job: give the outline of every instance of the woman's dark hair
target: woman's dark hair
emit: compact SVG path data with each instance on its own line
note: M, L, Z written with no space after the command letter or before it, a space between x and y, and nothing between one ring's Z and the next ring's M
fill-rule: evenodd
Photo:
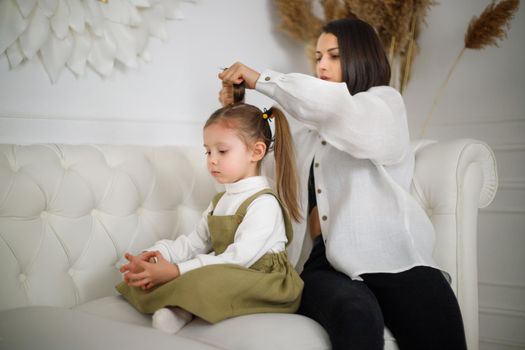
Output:
M324 33L330 33L337 37L342 71L342 80L346 83L349 90L352 95L369 89L375 86L388 85L390 80L390 64L380 40L373 27L361 20L345 18L329 22L322 29Z

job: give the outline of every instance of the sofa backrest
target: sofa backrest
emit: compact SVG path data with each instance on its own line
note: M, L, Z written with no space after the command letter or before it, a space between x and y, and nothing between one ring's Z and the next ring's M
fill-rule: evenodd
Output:
M24 146L0 145L0 277L0 310L29 305L49 305L70 307L96 298L115 294L114 285L122 278L118 270L124 251L137 252L162 238L173 238L190 229L207 206L216 188L206 169L203 149L178 147L39 145Z
M163 238L173 238L190 231L216 191L215 184L207 172L202 149L197 147L159 146L45 145L0 145L0 277L0 310L30 305L49 305L69 307L115 293L114 285L122 279L118 269L123 262L122 255L127 251L135 253ZM438 263L450 273L454 290L463 304L464 295L472 295L470 288L477 288L476 251L476 228L477 210L492 200L497 182L492 153L486 145L468 140L460 140L455 142L441 143L418 142L413 145L416 150L416 164L412 193L429 215L436 230L436 246L434 255ZM477 307L477 298L472 307Z

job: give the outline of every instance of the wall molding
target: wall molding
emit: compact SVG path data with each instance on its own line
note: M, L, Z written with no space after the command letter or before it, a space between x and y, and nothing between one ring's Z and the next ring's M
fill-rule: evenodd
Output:
M490 145L494 152L516 152L525 151L525 143L515 143L505 144L501 144Z
M497 124L520 123L525 123L525 114L509 114L505 115L497 114L499 115L489 114L478 114L464 115L466 114L457 115L447 113L447 119L436 119L432 126L442 127L456 125L465 125L488 124Z
M511 317L516 318L525 319L525 310L518 310L499 307L492 306L480 305L479 308L479 313L482 314L489 315L493 315L505 317Z
M520 215L525 214L525 208L509 208L499 207L501 208L493 207L489 207L485 208L481 208L479 212L482 213L487 213L508 214L518 214Z
M197 146L202 145L202 127L205 121L193 121L128 119L116 118L112 119L100 118L63 118L59 116L32 115L22 116L4 116L0 115L0 143L21 144L53 143L76 144L123 144L156 145L182 145Z
M524 190L525 188L525 178L523 179L508 179L500 180L498 185L498 189L505 190Z
M143 123L150 124L154 123L171 124L175 123L178 124L189 124L191 125L196 124L203 125L204 121L202 120L191 120L185 119L179 120L154 118L146 116L132 117L123 117L115 115L107 115L103 116L97 115L82 115L76 116L52 114L54 115L46 114L24 113L15 112L13 113L4 112L0 112L0 120L4 119L11 120L38 120L61 121L67 122L71 121L78 122L98 122L111 123L115 122L132 123Z
M487 337L480 337L479 339L480 343L492 344L497 345L503 345L508 347L512 347L516 348L521 349L525 348L525 343L513 341L510 341L506 339L493 338Z
M525 116L507 116L501 119L493 119L493 116L487 117L482 116L480 121L480 116L472 116L466 119L457 118L452 120L437 122L432 126L437 127L442 127L464 125L470 125L493 124L500 124L521 123L525 123Z
M501 287L517 289L521 289L525 290L525 284L517 283L502 282L496 281L488 281L478 280L478 285L484 286L497 287Z

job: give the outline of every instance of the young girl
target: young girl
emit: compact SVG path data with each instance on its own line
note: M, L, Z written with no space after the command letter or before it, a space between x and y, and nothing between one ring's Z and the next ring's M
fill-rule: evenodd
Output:
M409 193L414 167L414 154L410 146L405 106L401 95L388 85L390 78L390 65L377 35L371 26L359 20L343 19L328 23L319 37L316 49L316 78L302 74L284 74L269 70L260 73L238 62L218 75L224 86L220 94L221 103L229 103L231 99L231 84L245 83L247 88L255 89L276 101L304 126L295 137L301 181L305 186L302 202L313 242L313 249L301 275L305 283L300 312L318 321L328 331L333 349L383 349L385 325L391 330L400 349L466 349L464 330L459 307L452 289L432 258L434 228L425 213ZM302 238L307 223L303 221L295 228L296 238Z
M153 327L174 334L187 323L194 315L212 323L235 316L253 313L272 312L294 313L299 307L303 283L298 274L288 261L286 247L292 241L292 228L289 215L297 221L300 217L296 196L297 186L294 156L288 123L282 112L275 108L263 112L254 106L241 103L237 103L220 109L211 115L204 127L204 145L206 150L208 170L218 182L225 185L226 191L215 196L196 227L189 235L183 235L174 240L161 240L138 256L126 254L129 263L121 267L125 280L117 286L117 290L138 310L145 313L153 313ZM267 179L259 175L261 161L272 148L275 156L277 185L277 196L271 189ZM269 123L275 119L275 135L273 139Z

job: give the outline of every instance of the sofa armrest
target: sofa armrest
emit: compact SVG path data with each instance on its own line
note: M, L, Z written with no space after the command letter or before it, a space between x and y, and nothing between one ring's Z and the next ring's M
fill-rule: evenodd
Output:
M477 261L477 222L478 210L489 205L494 198L498 183L495 157L489 146L483 142L471 139L458 139L439 143L427 140L419 140L414 143L416 158L414 176L411 191L430 217L436 232L434 258L439 265L450 274L452 287L456 294L462 311L469 349L478 349L478 284Z
M432 202L423 203L433 207L454 205L461 188L463 180L466 178L471 166L479 167L478 173L481 177L481 181L477 208L483 208L489 205L495 197L498 184L496 160L492 149L484 142L472 139L459 139L451 141L439 142L428 140L417 140L412 143L416 154L416 160L415 179L432 178L431 186L423 188L418 180L413 182L414 190L420 199L426 198ZM455 194L451 197L444 197L442 192L443 188L451 189Z

